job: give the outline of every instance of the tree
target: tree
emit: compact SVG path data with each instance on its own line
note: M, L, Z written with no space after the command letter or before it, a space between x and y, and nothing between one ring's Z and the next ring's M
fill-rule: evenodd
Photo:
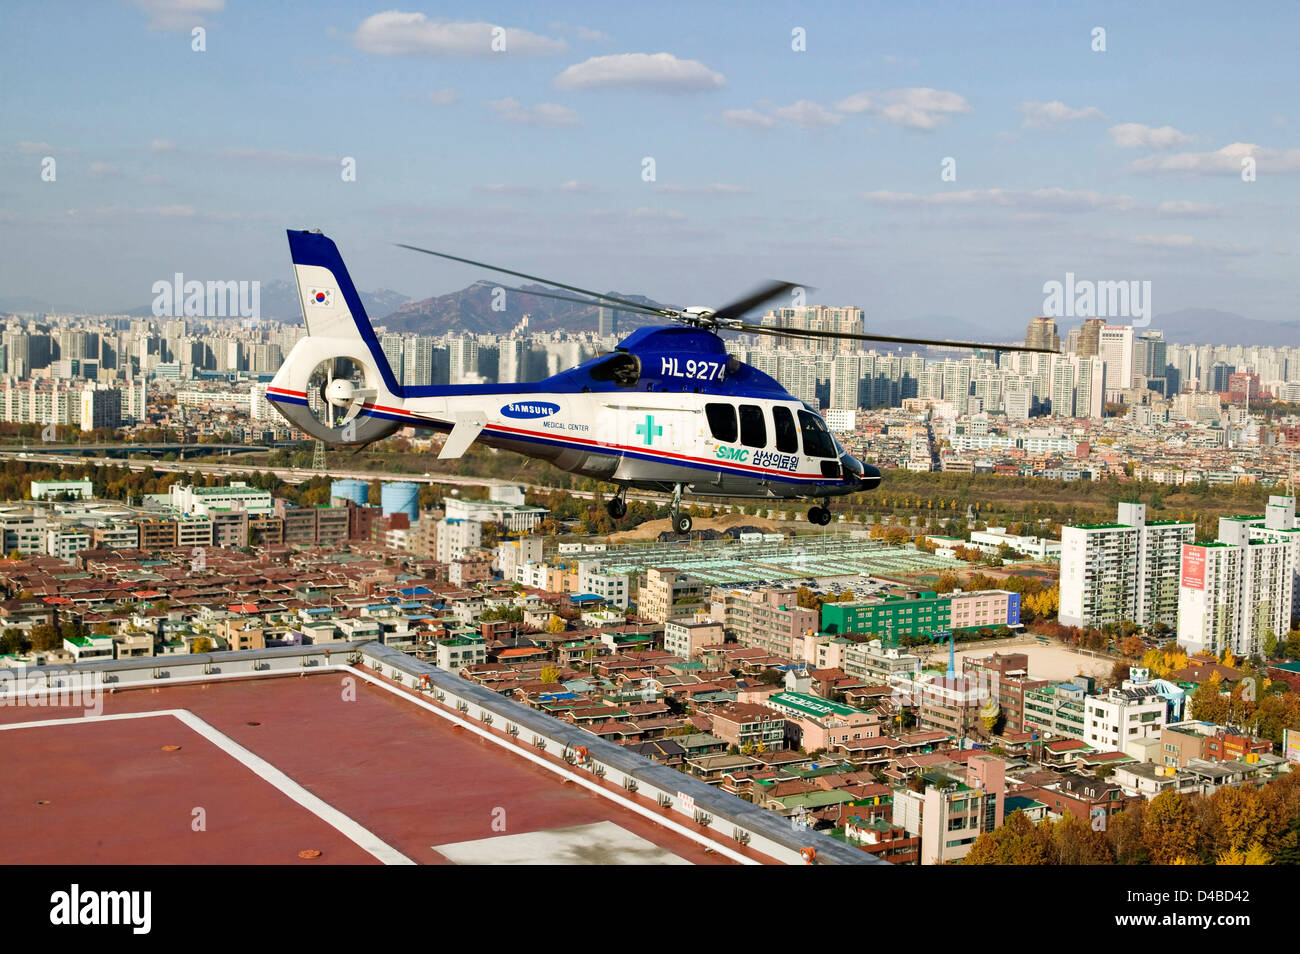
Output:
M552 615L548 621L547 626L547 632L551 634L559 634L565 632L567 626L563 618L557 615Z
M1116 863L1123 865L1137 865L1146 864L1149 856L1144 837L1144 822L1149 803L1143 801L1129 806L1123 811L1108 817L1106 831L1106 837L1113 850Z
M209 637L201 636L192 641L190 651L192 653L204 653L211 652L214 647L213 641Z
M541 669L538 678L544 683L556 683L560 681L561 670L556 666L548 664Z
M1023 811L1016 811L998 828L980 835L963 861L965 865L1047 865L1053 863L1053 852L1050 836L1034 824Z
M15 627L8 627L0 635L0 654L20 654L26 651L28 644L27 638L23 631Z
M1196 827L1190 800L1172 789L1166 789L1150 801L1143 828L1143 840L1152 864L1172 864L1176 859L1193 857L1196 853Z
M1216 846L1219 850L1246 851L1250 845L1262 843L1268 833L1263 799L1259 790L1251 786L1223 786L1211 796L1210 801L1213 811Z
M1216 865L1273 865L1273 860L1260 844L1256 843L1244 851L1236 848L1232 848L1218 855L1215 860Z
M34 651L41 652L53 651L62 647L62 640L53 625L46 623L32 627L30 634L31 644Z
M1093 829L1091 825L1076 816L1066 813L1052 827L1051 834L1056 856L1055 863L1065 865L1095 865L1112 864L1114 860L1112 849L1104 833Z

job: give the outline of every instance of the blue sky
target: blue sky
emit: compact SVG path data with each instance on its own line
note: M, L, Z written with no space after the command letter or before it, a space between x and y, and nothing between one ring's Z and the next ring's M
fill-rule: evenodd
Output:
M88 308L147 306L153 282L181 271L200 280L289 278L284 227L319 227L337 240L360 288L388 287L418 297L462 287L482 273L391 247L402 240L587 285L647 294L677 304L718 304L771 277L812 285L811 302L860 304L871 321L946 315L995 334L1018 330L1042 307L1044 282L1065 278L1152 281L1155 313L1210 306L1265 320L1297 319L1296 249L1300 143L1295 5L1259 3L1246 16L1213 4L820 4L638 4L379 5L362 3L265 4L196 0L74 4L8 2L0 18L0 298L27 296ZM506 50L491 51L491 26L504 28ZM206 51L191 50L193 26L206 29ZM342 181L342 158L356 159L356 181ZM1242 181L1240 160L1255 159L1256 181ZM44 157L56 159L56 181L41 181ZM1105 28L1105 52L1093 51L1093 28ZM944 157L955 159L955 181L941 178ZM794 28L805 31L806 50L791 49ZM642 179L644 158L655 159L655 181Z

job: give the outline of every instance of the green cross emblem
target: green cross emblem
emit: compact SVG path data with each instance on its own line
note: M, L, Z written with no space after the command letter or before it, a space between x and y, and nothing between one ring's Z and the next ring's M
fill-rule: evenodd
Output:
M647 446L651 445L653 437L662 435L663 427L654 425L652 415L647 414L645 420L645 424L638 424L635 428L636 434L644 436L644 441Z

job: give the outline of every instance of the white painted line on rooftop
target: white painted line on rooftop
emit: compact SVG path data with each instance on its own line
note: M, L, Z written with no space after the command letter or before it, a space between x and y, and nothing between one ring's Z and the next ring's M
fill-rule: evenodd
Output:
M189 711L181 708L139 712L1 724L0 731L36 727L58 726L167 716L171 716L202 736L294 801L337 830L359 847L385 864L411 865L415 863L348 816L309 791L273 765L255 754Z
M617 804L621 807L651 820L738 863L748 865L761 865L759 861L733 850L724 844L604 787L582 773L569 770L520 745L514 744L479 725L373 675L350 666L341 667L372 684L381 687L407 701L420 706L504 748L515 756L529 760Z

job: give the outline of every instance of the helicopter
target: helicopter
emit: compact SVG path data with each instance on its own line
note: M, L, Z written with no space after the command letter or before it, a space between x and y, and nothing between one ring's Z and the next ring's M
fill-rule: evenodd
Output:
M997 350L1043 351L1020 345L994 345L808 329L775 328L743 322L741 316L798 286L775 281L718 309L658 307L415 246L400 247L536 282L584 297L516 288L508 291L637 313L666 323L634 330L610 352L531 384L401 385L382 349L335 243L318 230L286 231L307 332L294 346L266 390L266 399L293 425L328 445L362 447L406 427L447 432L439 459L461 458L474 442L546 461L567 472L614 484L619 490L605 505L612 519L624 517L628 489L671 493L672 528L681 535L691 531L692 518L682 510L683 496L816 500L807 517L816 526L831 523L830 498L872 490L882 482L881 470L852 457L835 438L816 409L788 393L777 380L727 353L720 331L803 339L828 338Z

